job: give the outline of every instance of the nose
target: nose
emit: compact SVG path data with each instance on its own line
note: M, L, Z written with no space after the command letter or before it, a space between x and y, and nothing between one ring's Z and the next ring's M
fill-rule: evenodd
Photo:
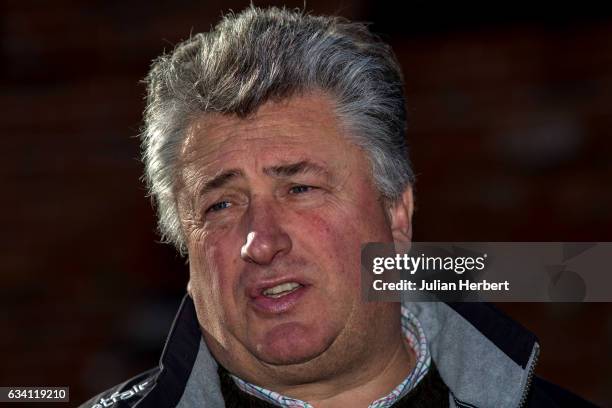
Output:
M278 222L281 215L276 212L272 211L272 203L267 205L252 205L249 211L249 227L245 242L241 248L241 257L244 261L261 265L270 265L276 257L291 250L292 244L290 237L283 229Z

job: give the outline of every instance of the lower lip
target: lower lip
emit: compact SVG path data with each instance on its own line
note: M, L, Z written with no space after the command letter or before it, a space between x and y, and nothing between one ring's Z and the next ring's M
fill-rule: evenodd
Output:
M307 286L303 286L288 294L278 298L271 298L262 295L252 299L252 303L255 309L266 314L278 314L286 312L293 308L305 294L307 290Z

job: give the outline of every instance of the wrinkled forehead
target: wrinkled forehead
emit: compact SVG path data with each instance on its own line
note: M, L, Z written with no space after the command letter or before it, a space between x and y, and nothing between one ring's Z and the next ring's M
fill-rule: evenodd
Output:
M260 163L262 169L289 163L308 161L319 164L323 167L333 164L341 165L343 160L348 160L352 150L360 150L347 135L347 130L336 114L334 101L324 95L317 94L295 97L278 102L268 102L260 107L255 113L245 118L234 115L214 113L203 114L192 121L188 127L186 137L180 149L180 162L183 169L192 172L196 169L200 172L217 172L229 165L244 165Z

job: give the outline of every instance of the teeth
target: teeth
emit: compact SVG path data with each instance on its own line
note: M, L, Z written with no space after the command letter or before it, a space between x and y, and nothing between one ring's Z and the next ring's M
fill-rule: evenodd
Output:
M267 289L263 291L263 295L269 297L278 298L292 292L303 285L295 282L287 282Z

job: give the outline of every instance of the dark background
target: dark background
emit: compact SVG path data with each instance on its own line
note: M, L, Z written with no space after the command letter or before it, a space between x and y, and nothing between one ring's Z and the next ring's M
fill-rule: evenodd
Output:
M0 105L2 220L1 246L0 385L70 385L72 407L108 387L154 365L186 283L187 267L170 247L156 243L155 218L141 180L138 134L143 106L144 87L139 83L152 59L192 33L208 30L227 9L241 10L248 1L177 1L152 4L148 1L5 1L0 3ZM612 241L612 114L612 15L586 2L572 2L571 8L550 2L506 2L478 3L427 1L388 2L312 0L305 7L319 14L339 14L353 19L372 22L372 28L392 44L404 69L410 119L409 138L417 178L414 240L420 241ZM537 373L605 406L612 406L612 309L609 304L503 304L502 308L538 335L543 348ZM302 7L302 1L286 1L289 7ZM256 5L284 4L257 0Z

